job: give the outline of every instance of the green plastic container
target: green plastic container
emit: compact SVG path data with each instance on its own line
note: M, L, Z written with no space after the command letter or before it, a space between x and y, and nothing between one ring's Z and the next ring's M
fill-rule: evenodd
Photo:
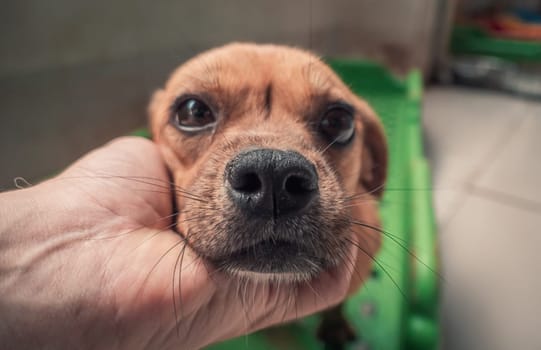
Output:
M541 42L516 40L493 37L478 28L467 26L456 26L453 30L451 41L451 50L453 54L491 56L516 62L541 62Z
M393 350L402 349L436 349L439 341L438 314L438 290L437 257L435 249L435 228L429 167L423 153L421 122L422 77L418 71L413 71L403 79L398 79L389 74L385 69L375 64L361 61L331 60L330 64L354 92L363 96L376 110L384 123L390 147L390 164L387 190L380 206L384 229L390 235L385 235L372 276L357 295L350 298L346 303L345 314L361 339L349 349ZM207 349L216 350L266 349L273 350L324 349L314 336L319 322L319 316L315 315L285 326L269 329L211 346Z

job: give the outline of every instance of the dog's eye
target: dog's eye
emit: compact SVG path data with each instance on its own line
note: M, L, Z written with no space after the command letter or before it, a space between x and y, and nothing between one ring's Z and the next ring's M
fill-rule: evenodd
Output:
M176 109L174 117L174 121L181 130L188 131L196 131L204 129L212 125L216 120L214 115L208 106L201 101L194 98L190 98L180 104Z
M346 144L351 140L355 130L354 119L352 113L348 110L342 107L333 107L326 112L320 123L320 131L334 144Z

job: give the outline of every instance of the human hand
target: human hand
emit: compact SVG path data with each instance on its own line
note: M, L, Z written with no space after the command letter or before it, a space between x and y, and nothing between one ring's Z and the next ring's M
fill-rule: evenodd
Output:
M0 194L0 343L7 348L41 348L64 349L70 348L139 349L192 349L316 312L340 302L346 295L351 278L351 269L343 267L325 273L310 283L295 286L257 283L232 277L215 270L186 246L181 236L171 229L174 219L169 179L159 152L151 141L133 137L116 140L82 158L57 177L30 188ZM351 251L351 259L355 262L355 252Z

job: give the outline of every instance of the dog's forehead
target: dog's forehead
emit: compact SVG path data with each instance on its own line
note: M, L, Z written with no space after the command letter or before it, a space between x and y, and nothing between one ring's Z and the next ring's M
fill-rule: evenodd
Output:
M324 93L334 88L339 89L346 89L340 79L317 57L309 52L294 48L274 45L239 44L232 44L208 51L190 60L176 70L168 83L168 87L172 89L191 87L196 87L210 90L214 88L228 89L228 88L268 86L269 84L289 90L296 88L300 90Z

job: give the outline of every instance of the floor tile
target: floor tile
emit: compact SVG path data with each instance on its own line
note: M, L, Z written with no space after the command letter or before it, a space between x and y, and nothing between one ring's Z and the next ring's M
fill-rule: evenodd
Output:
M509 132L513 128L525 118L527 107L522 100L498 93L464 88L442 87L435 87L427 90L424 101L423 119L426 141L435 171L435 178L439 181L446 180L461 181L471 175L471 171L477 168L487 159L483 158L497 147Z
M541 207L541 103L531 106L532 114L528 116L507 146L478 179L472 179L473 183L480 187L491 189L495 191L525 199L534 203L538 203L537 207Z
M438 220L443 223L450 219L460 202L463 194L467 191L465 184L472 178L476 178L478 172L483 170L490 161L490 155L500 151L499 147L504 147L501 142L507 133L513 132L526 117L523 112L528 108L523 101L509 96L483 90L451 87L434 87L427 90L424 100L423 119L425 138L425 146L433 171L433 187L436 194L435 198Z
M531 213L471 195L464 202L454 218L440 235L440 248L445 282L442 283L443 294L442 307L443 328L445 349L449 350L460 349L539 349L541 345L541 299L539 295L541 288L541 279L540 275L541 257L538 250L541 245L541 214Z

